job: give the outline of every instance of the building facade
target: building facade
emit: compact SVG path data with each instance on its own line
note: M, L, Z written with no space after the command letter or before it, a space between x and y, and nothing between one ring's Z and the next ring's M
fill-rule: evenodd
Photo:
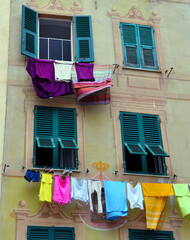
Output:
M78 178L119 181L149 183L189 183L190 131L188 121L190 117L190 73L188 62L190 60L189 27L190 0L153 0L131 1L81 0L77 2L62 0L12 0L4 5L6 14L4 47L2 50L5 61L3 75L3 107L6 102L6 120L0 136L4 140L2 145L3 149L1 203L1 239L31 240L38 239L94 239L155 239L181 239L188 240L190 236L189 226L190 220L183 220L176 199L170 197L167 203L166 212L161 230L155 231L146 230L145 210L129 210L127 218L117 222L108 222L104 219L98 219L89 212L89 206L82 205L76 201L63 205L39 201L40 183L28 182L23 178L28 168L38 170L42 173L45 166L61 176L64 170L72 169L72 176ZM30 58L63 60L69 62L93 62L94 66L111 66L111 75L113 86L109 85L105 104L85 104L75 90L75 94L48 98L37 96L34 83L26 70ZM8 51L8 66L6 61ZM1 120L3 126L4 114Z

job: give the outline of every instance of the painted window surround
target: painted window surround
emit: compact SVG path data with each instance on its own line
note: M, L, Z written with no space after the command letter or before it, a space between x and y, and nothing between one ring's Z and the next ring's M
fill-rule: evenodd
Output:
M165 71L165 63L164 58L161 41L160 29L159 22L160 24L160 19L157 15L157 14L153 12L151 17L147 18L145 18L141 12L134 6L131 7L131 8L125 16L121 16L114 7L113 9L112 7L112 11L108 13L112 20L112 27L114 43L115 57L116 64L120 64L118 65L122 67L122 70L128 69L132 69L134 68L124 66L123 61L122 43L121 34L120 23L125 23L141 25L148 26L152 26L154 30L154 34L155 46L156 50L159 69L158 71L154 70L135 68L134 69L139 71L148 71L152 72L152 71L160 73Z

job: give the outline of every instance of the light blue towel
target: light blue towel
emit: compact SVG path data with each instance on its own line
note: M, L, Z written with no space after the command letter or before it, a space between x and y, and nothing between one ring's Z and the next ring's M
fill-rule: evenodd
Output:
M104 185L105 197L106 208L107 220L118 220L116 219L120 216L126 216L128 208L127 207L126 188L126 183L124 182L108 181L104 181Z

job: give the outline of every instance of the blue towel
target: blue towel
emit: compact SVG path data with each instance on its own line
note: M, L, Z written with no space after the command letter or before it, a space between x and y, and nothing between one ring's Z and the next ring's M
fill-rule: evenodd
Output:
M104 185L105 197L106 208L107 220L118 220L116 219L120 216L126 216L128 208L127 207L126 188L126 183L124 182L106 181L104 181Z

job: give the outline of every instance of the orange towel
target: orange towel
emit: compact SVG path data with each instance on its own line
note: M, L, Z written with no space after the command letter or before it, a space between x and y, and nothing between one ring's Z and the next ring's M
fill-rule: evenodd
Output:
M157 229L160 230L164 219L164 216L166 207L167 199L169 195L174 195L173 189L171 184L151 183L142 183L142 187L144 196L146 212L146 218L147 228L155 230Z

